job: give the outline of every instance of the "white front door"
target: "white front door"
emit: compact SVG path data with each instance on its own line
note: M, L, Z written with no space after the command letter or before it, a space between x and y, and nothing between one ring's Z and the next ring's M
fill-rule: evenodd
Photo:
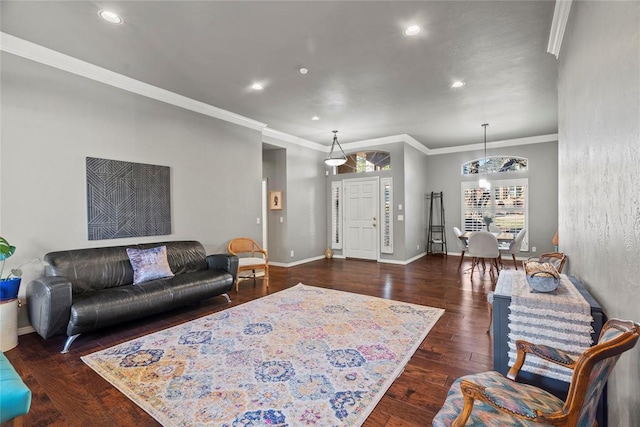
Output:
M345 247L344 254L347 257L374 260L378 260L378 228L379 196L379 177L372 178L344 180L345 204L345 233L344 243Z

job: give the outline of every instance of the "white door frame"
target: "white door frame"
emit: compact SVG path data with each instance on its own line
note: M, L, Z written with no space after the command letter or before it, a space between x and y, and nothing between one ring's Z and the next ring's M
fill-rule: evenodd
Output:
M379 261L380 257L380 217L380 195L379 197L380 190L379 179L378 175L373 177L346 179L342 180L344 202L343 219L344 228L343 233L343 254L345 257L349 257L349 233L347 229L348 223L349 206L348 205L347 188L349 183L368 181L372 183L374 186L373 194L375 195L375 205L371 207L373 216L375 230L374 234L375 238L373 257L371 258L365 258L359 257L357 258L368 259Z
M262 210L261 214L262 218L261 217L262 223L262 245L263 249L268 250L268 215L267 217L268 212L267 208L268 198L268 184L267 179L262 179Z

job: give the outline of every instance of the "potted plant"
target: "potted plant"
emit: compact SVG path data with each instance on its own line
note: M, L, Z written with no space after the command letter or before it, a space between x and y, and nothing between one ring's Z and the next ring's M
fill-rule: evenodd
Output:
M15 253L16 247L9 244L9 242L4 238L0 236L0 301L10 300L16 298L17 298L18 292L20 286L22 271L18 268L11 270L7 277L3 277L5 264L5 260L12 256Z
M486 215L483 217L483 221L486 225L488 231L489 229L490 225L493 221L493 217L490 215Z

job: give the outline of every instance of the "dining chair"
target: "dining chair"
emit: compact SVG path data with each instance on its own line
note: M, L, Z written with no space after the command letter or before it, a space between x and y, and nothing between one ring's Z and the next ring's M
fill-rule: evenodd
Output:
M498 226L494 224L490 224L489 226L489 230L487 231L494 233L500 233L502 231Z
M486 231L476 231L469 236L468 243L468 252L472 259L472 263L471 274L473 274L474 269L481 260L484 267L485 259L490 259L490 273L495 266L497 272L499 271L498 260L500 254L498 248L498 242L496 237L493 233Z
M453 229L454 233L456 236L456 244L458 249L461 253L460 260L458 267L459 270L462 264L465 252L468 250L467 243L466 239L461 239L461 237L463 233L462 232L458 227L454 226Z
M241 277L241 272L246 271L251 271L255 287L256 279L256 270L264 270L264 275L263 280L268 290L269 282L269 264L267 251L260 247L257 242L249 238L243 237L230 240L227 250L232 254L238 256L239 260L238 271L235 286L237 294Z
M537 426L541 425L562 426L597 426L596 419L597 405L608 378L621 354L633 348L640 337L640 324L624 320L610 319L603 327L597 344L589 348L577 357L546 345L537 345L521 340L516 341L517 357L515 363L508 373L506 377L495 371L484 372L461 377L455 380L450 389L443 406L433 420L432 426L441 427L472 425L477 426ZM561 399L546 391L534 386L518 382L518 374L529 354L571 370L572 375L566 400Z
M515 254L520 252L522 242L526 234L526 228L522 228L518 233L513 241L509 244L508 248L500 249L500 255L505 254L511 254L513 259L514 266L516 270L518 269L516 261L516 257ZM500 259L502 261L501 256Z

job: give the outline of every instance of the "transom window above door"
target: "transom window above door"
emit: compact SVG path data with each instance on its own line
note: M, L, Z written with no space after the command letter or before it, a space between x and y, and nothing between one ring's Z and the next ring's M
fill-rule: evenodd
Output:
M391 169L391 156L389 152L383 151L361 151L347 155L347 162L337 168L337 174L356 173L364 173Z

